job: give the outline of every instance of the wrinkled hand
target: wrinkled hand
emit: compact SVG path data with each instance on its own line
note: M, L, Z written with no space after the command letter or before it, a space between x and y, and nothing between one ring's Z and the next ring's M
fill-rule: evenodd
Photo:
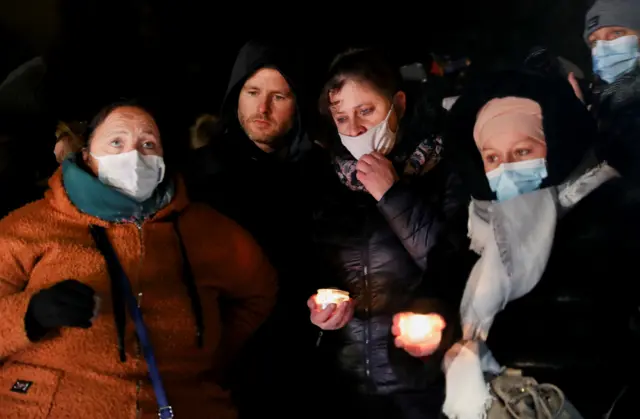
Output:
M317 304L315 299L316 295L314 295L306 302L311 312L310 319L313 324L324 330L336 330L343 327L353 318L355 303L351 300L337 304L330 304L324 309L319 305Z
M576 96L583 103L585 103L584 96L582 92L576 77L574 73L572 71L570 74L569 72L568 80L572 87Z
M396 347L401 348L414 357L420 358L428 356L434 353L439 347L442 337L442 330L446 327L446 323L440 315L436 314L430 314L426 315L429 321L432 331L425 337L419 341L412 339L408 336L407 323L407 317L415 314L409 312L396 314L393 319L392 333L395 337L395 343Z
M374 152L361 157L356 166L357 173L356 177L364 186L369 193L379 202L384 195L399 179L398 175L390 160L388 160L385 156L378 152Z

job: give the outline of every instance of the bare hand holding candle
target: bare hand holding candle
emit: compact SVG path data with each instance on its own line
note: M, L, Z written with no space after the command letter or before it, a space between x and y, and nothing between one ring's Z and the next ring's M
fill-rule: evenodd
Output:
M342 328L353 318L354 304L350 298L348 292L336 289L319 289L317 294L313 295L307 302L309 308L311 312L311 322L323 330L336 330Z
M428 356L435 352L438 348L442 337L442 331L446 326L444 319L438 314L429 314L399 313L394 316L393 321L392 332L395 337L395 344L398 348L402 348L411 355L415 357L423 357Z

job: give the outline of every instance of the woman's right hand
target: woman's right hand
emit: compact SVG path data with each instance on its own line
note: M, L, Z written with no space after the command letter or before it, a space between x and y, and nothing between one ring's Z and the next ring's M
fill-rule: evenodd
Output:
M323 330L336 330L345 326L353 317L355 304L352 299L336 305L337 304L330 304L324 309L316 303L316 295L314 295L308 300L307 304L310 310L310 318L312 323Z

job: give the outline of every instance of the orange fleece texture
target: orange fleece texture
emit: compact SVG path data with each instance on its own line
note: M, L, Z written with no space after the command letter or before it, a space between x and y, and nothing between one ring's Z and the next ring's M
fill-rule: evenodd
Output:
M183 185L178 183L174 200L139 229L133 224L109 223L79 212L67 198L59 169L50 180L50 189L43 199L21 208L0 221L0 419L114 419L157 418L157 409L144 358L138 350L134 324L128 315L125 343L127 355L126 363L119 360L109 278L104 259L96 248L89 230L90 223L106 227L109 238L140 302L168 397L177 418L236 418L229 396L215 382L218 358L229 359L266 318L275 303L276 285L275 272L252 237L235 223L210 208L189 203ZM31 295L66 279L75 279L91 286L102 299L100 313L90 329L66 328L54 331L38 343L31 343L25 333L24 318ZM179 212L179 225L201 298L204 318L204 348L197 348L195 321L186 287L182 281L182 262L178 239L169 216ZM9 391L18 380L34 382L26 394Z

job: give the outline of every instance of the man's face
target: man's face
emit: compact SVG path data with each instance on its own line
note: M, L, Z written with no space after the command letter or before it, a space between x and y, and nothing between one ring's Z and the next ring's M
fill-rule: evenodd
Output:
M278 146L278 140L288 133L293 126L296 109L295 97L284 77L277 70L266 68L259 70L246 81L240 93L238 104L238 119L248 137L265 152L273 152Z
M592 33L589 37L589 42L591 47L595 47L596 41L610 41L626 36L633 35L640 36L638 32L627 28L614 26L608 27L603 27Z

